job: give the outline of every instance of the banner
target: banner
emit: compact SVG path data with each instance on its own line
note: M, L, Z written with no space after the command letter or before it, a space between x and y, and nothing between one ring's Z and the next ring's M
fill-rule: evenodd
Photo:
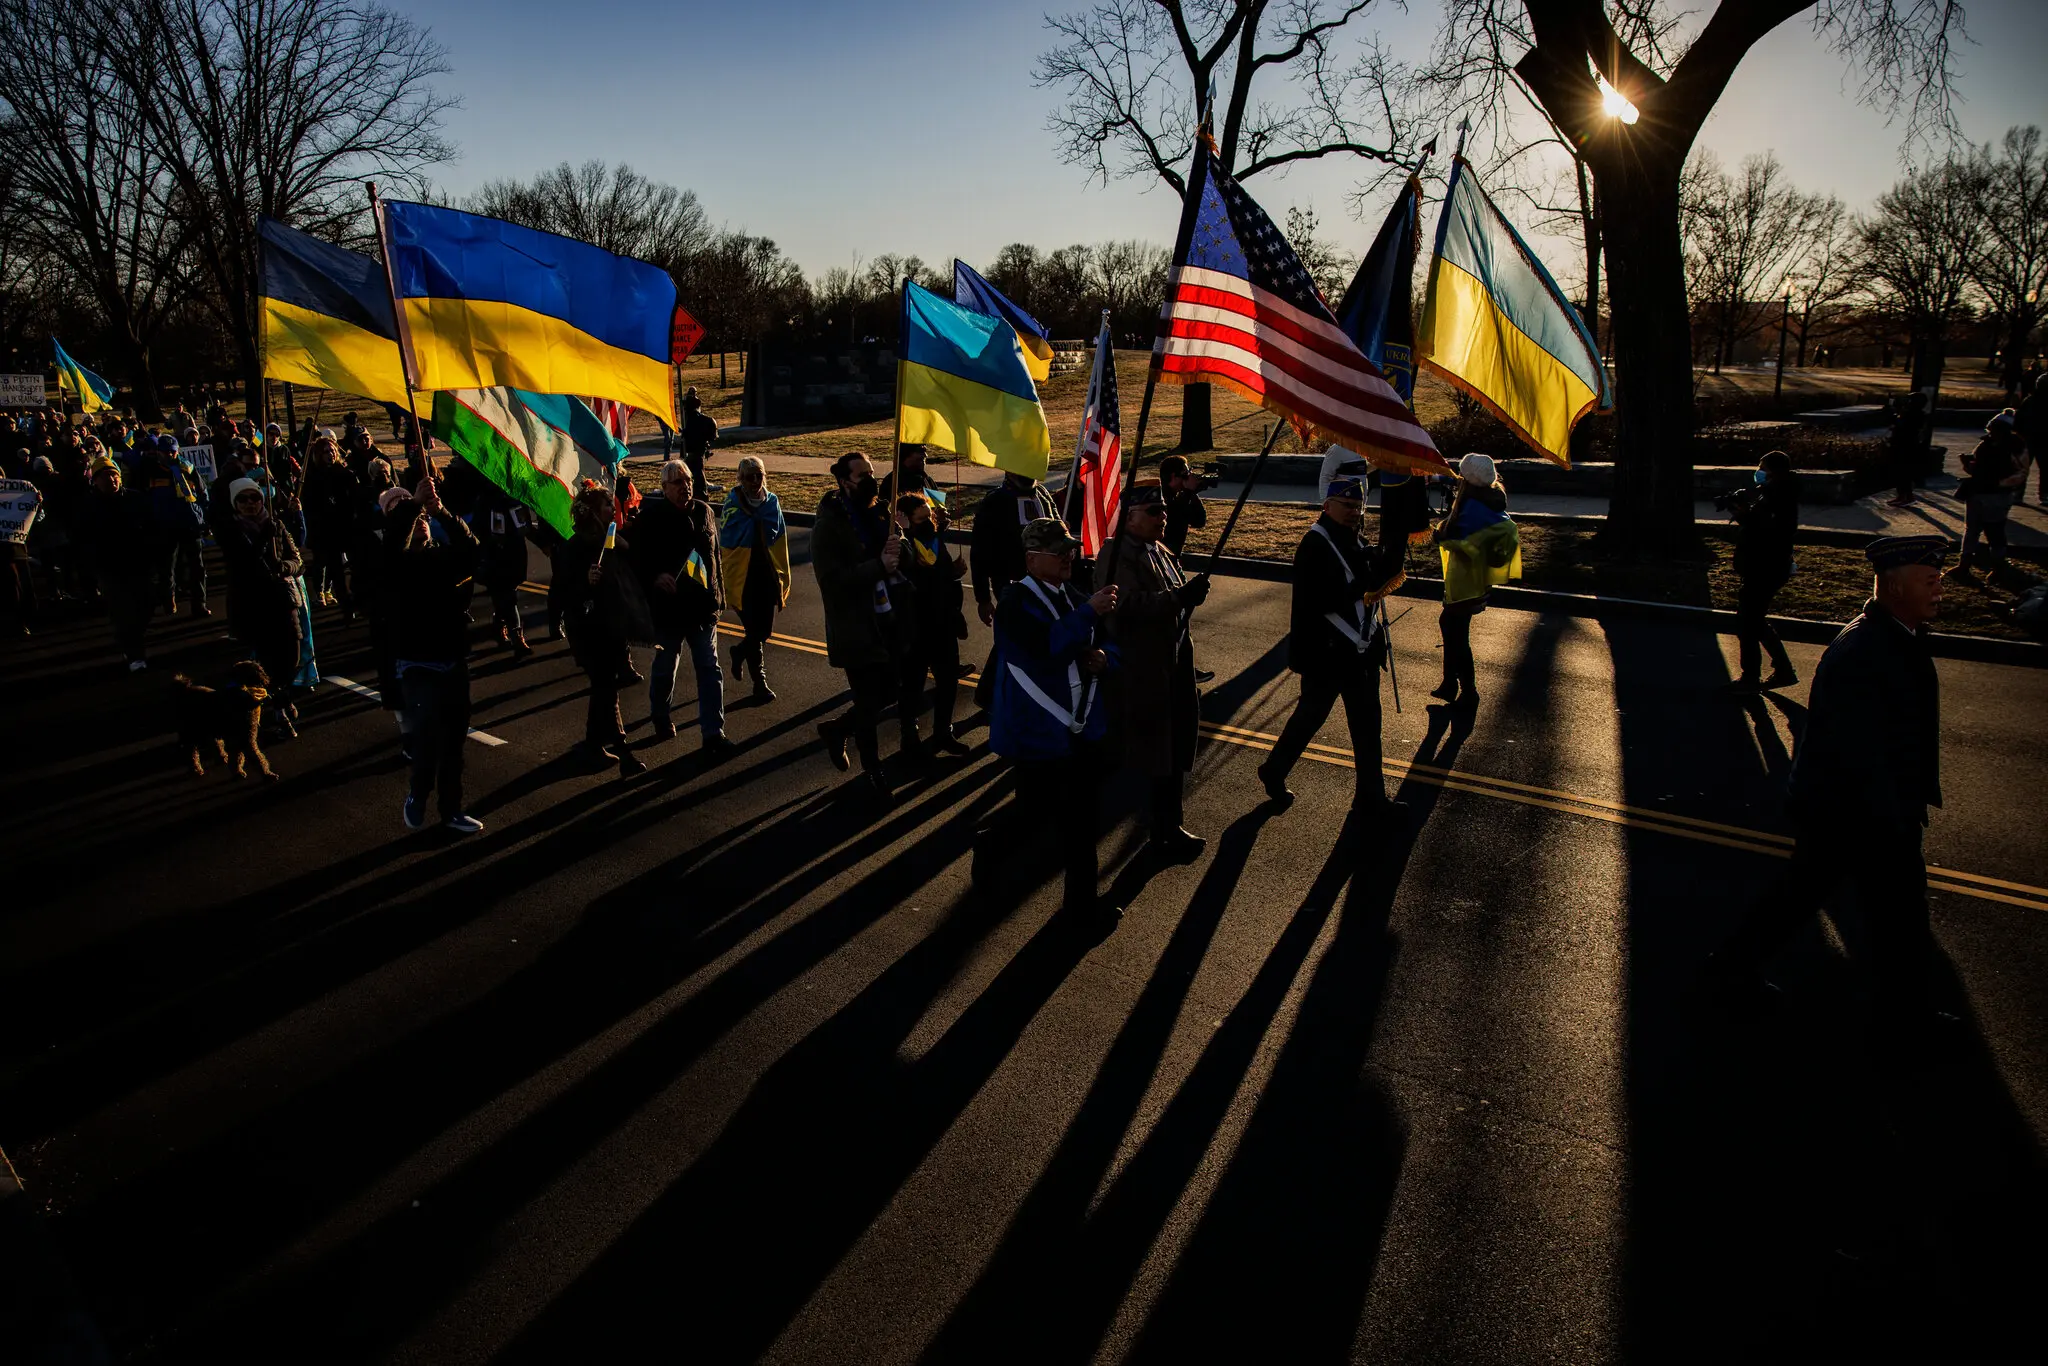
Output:
M40 494L33 484L24 480L0 479L0 542L21 545L26 545L30 529L40 505Z
M41 407L47 403L44 378L41 374L0 374L0 406L15 407Z

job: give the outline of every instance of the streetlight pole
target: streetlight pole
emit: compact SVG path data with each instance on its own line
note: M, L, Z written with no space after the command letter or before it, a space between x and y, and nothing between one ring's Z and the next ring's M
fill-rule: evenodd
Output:
M1784 297L1774 390L1774 403L1781 402L1790 311L1792 302L1791 292L1788 290Z

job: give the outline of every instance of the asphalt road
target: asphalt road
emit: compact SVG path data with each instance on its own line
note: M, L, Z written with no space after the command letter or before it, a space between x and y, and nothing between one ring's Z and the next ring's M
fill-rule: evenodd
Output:
M1252 770L1296 695L1283 663L1285 586L1224 580L1195 626L1211 685L1188 823L1211 842L1199 863L1160 869L1138 857L1134 786L1104 812L1103 863L1128 913L1106 937L1056 917L1057 869L988 753L933 769L884 811L842 797L812 728L842 705L803 568L769 660L779 703L729 712L737 757L708 766L688 725L631 784L560 762L583 725L582 681L559 644L522 666L480 652L469 772L480 838L403 831L394 726L368 699L323 686L270 786L181 773L168 743L167 672L227 661L218 623L174 625L144 677L119 670L102 623L53 624L4 655L11 894L0 911L0 1135L122 1357L143 1361L687 1362L1987 1360L2039 1335L2048 1093L2048 672L1943 661L1945 809L1929 831L1934 917L1960 1027L1931 1060L1900 1069L1868 1046L1853 906L1783 960L1777 1010L1701 1012L1685 996L1700 959L1782 863L1776 796L1806 688L1743 707L1714 699L1734 642L1673 627L1490 610L1474 626L1484 701L1470 725L1420 705L1438 670L1431 605L1395 626L1404 711L1386 714L1387 787L1412 806L1405 829L1350 826L1342 720L1296 773L1293 809L1264 808ZM322 620L321 661L334 675L368 679L360 634Z

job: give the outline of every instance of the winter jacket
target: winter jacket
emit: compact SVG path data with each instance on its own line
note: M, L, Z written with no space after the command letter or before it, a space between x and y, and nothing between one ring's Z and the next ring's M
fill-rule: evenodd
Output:
M878 605L885 601L887 573L880 558L885 535L880 513L872 508L861 514L863 525L859 525L837 491L826 496L818 508L811 537L811 560L823 600L828 661L841 669L891 662L892 655L879 620Z
M725 604L717 530L709 504L695 498L679 509L664 497L645 501L633 524L630 562L639 575L656 632L665 636L697 631L715 620ZM673 593L656 587L656 579L673 574L676 584ZM694 553L702 581L691 572L690 558Z
M401 543L387 560L383 587L391 616L391 650L397 661L450 663L466 659L469 651L470 606L474 595L479 542L463 520L446 513L434 519L440 531L428 545L408 549ZM409 534L410 522L397 535Z
M228 575L230 629L239 639L251 644L285 635L297 637L301 589L298 580L303 568L300 548L283 521L271 516L252 529L238 517L231 517L218 536Z

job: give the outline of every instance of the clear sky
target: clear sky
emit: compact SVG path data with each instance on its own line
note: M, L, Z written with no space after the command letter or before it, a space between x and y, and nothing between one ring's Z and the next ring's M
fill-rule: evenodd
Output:
M1177 211L1170 192L1133 179L1101 188L1058 159L1045 121L1058 96L1032 84L1033 61L1050 44L1041 6L931 0L722 0L406 0L401 10L428 26L449 51L455 71L445 84L464 101L447 125L462 154L437 179L458 196L486 180L594 157L628 162L649 175L695 189L715 223L770 236L811 273L888 251L984 264L1003 243L1022 240L1046 247L1133 236L1170 244ZM1752 51L1702 137L1731 166L1747 153L1774 150L1801 189L1834 192L1859 209L1900 173L1900 129L1855 101L1855 75L1796 19ZM1981 143L2016 123L2048 124L2048 68L2042 60L2048 16L2036 0L1969 0L1969 43L1958 50L1964 132ZM1246 183L1277 221L1292 204L1312 205L1346 251L1361 252L1371 232L1343 209L1357 163L1329 161ZM1419 55L1433 26L1436 0L1416 0L1408 14L1381 0L1368 13L1398 55Z

